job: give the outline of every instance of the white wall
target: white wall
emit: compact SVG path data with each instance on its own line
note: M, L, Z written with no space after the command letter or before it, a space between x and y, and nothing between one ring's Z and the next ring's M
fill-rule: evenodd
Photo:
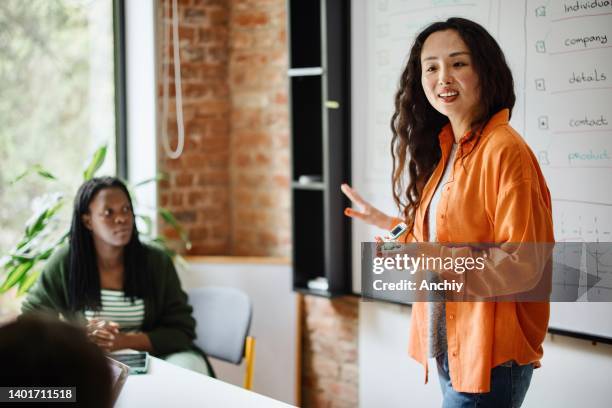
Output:
M404 408L415 407L423 408L432 407L440 407L442 400L438 381L435 372L430 372L428 385L424 385L424 371L419 364L412 360L408 355L408 340L410 317L410 308L388 303L360 302L359 317L359 395L360 407L383 407L387 408L400 407Z
M125 1L126 70L127 117L128 151L128 175L131 182L135 183L155 177L157 170L157 138L156 99L157 84L156 77L155 4L154 0ZM157 196L156 183L150 183L135 190L136 208L137 213L151 216L155 221Z
M424 369L408 356L407 350L411 308L403 306L371 302L360 302L359 348L360 368L360 407L415 407L424 408L441 406L441 395L435 366L430 368L429 383L424 385ZM592 408L612 406L612 345L601 344L593 345L588 341L548 334L544 347L544 355L541 368L534 371L531 386L524 403L525 408L540 408L545 407L566 408L585 407Z
M297 300L291 284L292 271L289 265L250 264L244 263L212 263L192 262L189 270L179 272L183 287L187 289L203 286L228 286L242 289L250 296L253 304L253 317L250 334L256 338L255 365L253 391L295 405L296 367ZM244 363L239 366L212 359L212 363L219 379L242 387L245 372Z

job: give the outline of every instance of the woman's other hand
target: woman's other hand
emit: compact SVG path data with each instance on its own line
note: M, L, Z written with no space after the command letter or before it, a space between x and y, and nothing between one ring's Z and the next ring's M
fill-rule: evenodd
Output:
M348 207L345 209L344 214L352 218L356 218L361 220L368 224L374 225L382 229L388 229L392 224L394 219L380 211L362 198L357 191L352 188L347 184L341 184L341 190L350 200L353 204L359 207L361 211L357 211L352 208Z

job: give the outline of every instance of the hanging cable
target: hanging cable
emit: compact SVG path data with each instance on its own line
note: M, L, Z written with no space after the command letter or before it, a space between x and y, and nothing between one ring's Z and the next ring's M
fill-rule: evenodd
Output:
M175 88L176 116L178 135L178 140L176 150L172 150L170 144L167 130L168 102L169 97L168 92L169 81L167 69L169 62L165 57L162 66L163 90L162 101L162 142L164 150L167 156L172 159L177 159L182 154L184 147L184 125L183 116L182 93L180 63L178 22L178 9L177 0L172 0L172 13L173 47L174 72ZM168 26L164 21L164 46L169 45L169 31ZM166 12L169 12L169 1L166 1ZM165 49L162 55L166 56Z

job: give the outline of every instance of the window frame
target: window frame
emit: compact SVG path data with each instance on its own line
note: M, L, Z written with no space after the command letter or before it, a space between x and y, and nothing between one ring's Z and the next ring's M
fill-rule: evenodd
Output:
M115 99L115 141L116 163L116 172L117 176L124 180L128 180L128 146L127 123L127 100L126 77L126 54L125 5L124 0L113 0L113 31L114 77Z

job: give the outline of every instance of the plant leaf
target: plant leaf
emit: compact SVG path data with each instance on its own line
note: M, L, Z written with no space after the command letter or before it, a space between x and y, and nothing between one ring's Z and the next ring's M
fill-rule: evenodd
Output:
M103 145L95 151L90 162L86 168L83 174L84 180L89 180L93 177L96 172L102 165L105 159L107 151L107 146Z
M142 231L143 235L148 236L152 235L153 227L153 222L150 216L146 215L138 214L136 214L137 219L139 219L145 224L146 230L147 231Z
M135 188L145 185L149 183L167 179L167 175L164 173L158 172L155 177L143 180L133 185L134 189Z
M18 182L22 179L24 178L32 172L36 172L38 174L42 177L53 180L57 180L57 178L51 173L45 169L40 165L37 164L29 168L25 171L19 175L8 184L12 185Z
M165 246L167 242L166 238L159 236L152 239L151 242L157 243L163 246Z
M159 213L165 222L172 226L174 228L178 231L182 230L182 228L172 213L168 210L166 208L160 207L159 209Z
M160 207L158 211L165 222L172 226L178 233L181 239L184 243L187 249L191 249L191 243L189 239L188 235L178 222L172 213L168 210L162 207Z
M154 238L149 237L148 236L147 241L149 244L156 245L167 253L170 253L167 251L173 252L172 250L168 248L167 244L167 240L164 238L159 236Z
M31 168L28 169L16 177L16 178L9 182L9 185L12 185L18 182L22 179L24 178L31 172Z
M10 255L6 255L0 258L0 269L6 267L13 262L13 257Z
M36 165L35 167L35 171L42 177L53 180L57 180L57 179L53 174L46 170L41 166L40 165Z
M59 210L63 204L63 200L61 196L54 196L42 209L42 210L28 221L26 228L26 237L29 242L33 238L45 228L49 221ZM19 246L20 248L27 243L22 241Z
M18 253L14 253L16 254L11 254L9 255L15 263L16 262L27 262L27 261L35 259L37 257L34 255L31 256L29 255Z
M184 257L179 254L175 254L174 258L173 259L176 265L184 270L189 270L190 266L190 265Z
M41 273L41 270L37 270L29 274L28 276L21 280L18 290L17 295L20 296L26 293L31 287L38 279Z
M4 282L0 288L0 294L5 292L12 287L21 280L26 273L31 269L35 262L31 260L18 265L9 273Z
M176 252L169 248L170 247L165 246L161 248L170 258L174 258L174 257L176 254Z
M39 254L36 258L37 261L47 260L53 253L58 246L62 244L60 243L58 244L56 244L49 248Z

